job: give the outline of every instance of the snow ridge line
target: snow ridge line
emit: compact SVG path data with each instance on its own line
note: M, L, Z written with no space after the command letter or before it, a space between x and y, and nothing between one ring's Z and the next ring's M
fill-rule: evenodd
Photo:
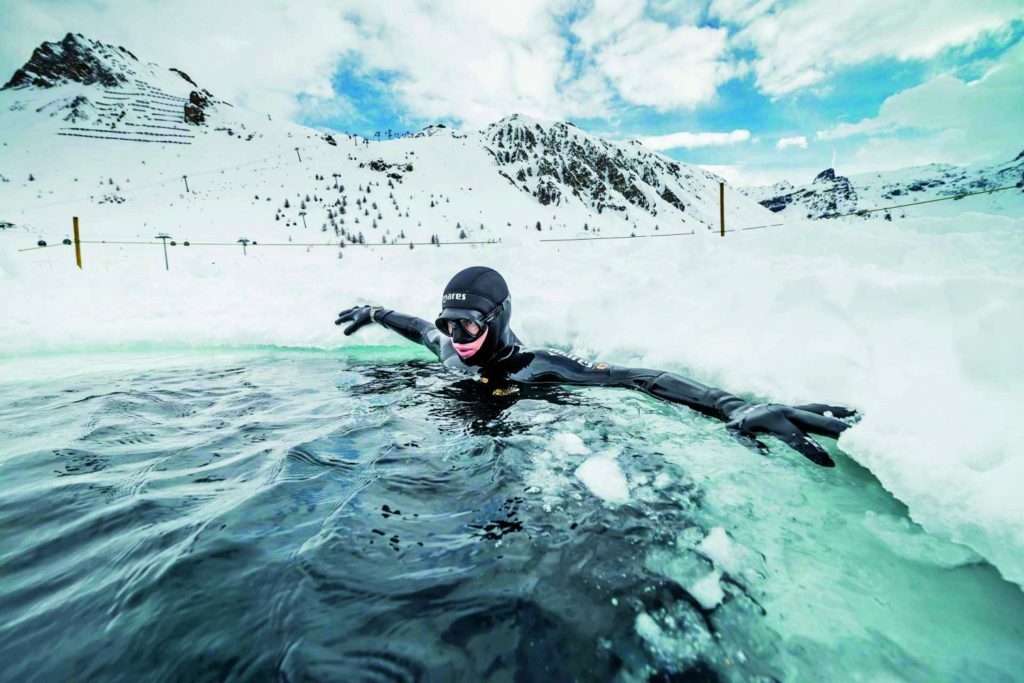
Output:
M1024 185L1018 184L968 193L964 193L915 202L869 209L861 209L851 212L840 214L827 214L822 216L823 219L829 219L845 217L857 215L860 216L876 212L952 200L957 200L962 198L1003 191L1014 189L1022 189L1024 192Z

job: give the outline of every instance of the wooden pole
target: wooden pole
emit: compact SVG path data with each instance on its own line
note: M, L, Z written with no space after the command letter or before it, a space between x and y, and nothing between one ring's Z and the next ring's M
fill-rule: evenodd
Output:
M77 216L73 216L73 227L76 263L80 270L82 269L82 264L79 229L79 220Z
M725 183L720 181L720 210L721 236L725 237L725 205L724 201L725 191Z

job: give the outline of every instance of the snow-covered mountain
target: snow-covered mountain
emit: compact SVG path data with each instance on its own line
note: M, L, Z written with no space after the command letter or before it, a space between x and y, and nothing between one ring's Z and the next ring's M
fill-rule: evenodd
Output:
M809 185L797 186L785 181L769 186L743 187L738 190L772 211L784 216L815 219L856 212L916 203L1012 186L1020 188L966 198L969 209L955 204L958 200L932 202L918 206L894 208L886 214L889 218L926 215L947 216L970 210L1019 215L1024 211L1024 150L1011 160L999 163L970 166L957 166L946 164L932 164L883 172L859 174L848 177L837 175L831 167L817 175Z
M513 115L489 126L483 133L487 150L492 154L502 176L513 186L531 194L543 205L559 205L567 199L566 192L600 215L605 211L626 212L634 208L656 217L665 214L669 223L687 219L688 206L680 197L715 197L720 178L702 169L682 164L650 151L634 140L622 146L586 134L571 123L560 122L547 126L521 116ZM714 217L707 214L708 202L697 199L689 208L689 217L698 222L710 223Z
M140 61L130 50L69 33L60 43L44 43L0 91L0 218L44 238L62 237L74 212L93 236L150 238L157 229L182 239L281 242L338 241L388 243L466 240L498 240L689 231L718 225L718 177L702 169L672 160L635 143L615 144L583 132L571 124L543 122L512 114L480 131L460 131L438 124L415 135L378 141L281 122L220 100L182 71ZM726 194L729 227L769 223L772 214L745 196L732 192Z

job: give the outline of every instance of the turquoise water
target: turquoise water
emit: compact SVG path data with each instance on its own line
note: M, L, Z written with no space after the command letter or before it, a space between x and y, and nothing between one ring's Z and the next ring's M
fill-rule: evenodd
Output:
M3 680L388 680L705 680L1024 681L1024 593L969 551L925 534L869 473L836 451L837 469L820 469L778 447L767 458L734 443L714 420L621 389L548 389L499 398L482 395L479 385L449 376L416 351L401 347L333 353L261 348L233 351L153 349L43 355L0 359L0 651ZM629 484L628 502L616 504L599 499L574 473L592 456L614 463Z

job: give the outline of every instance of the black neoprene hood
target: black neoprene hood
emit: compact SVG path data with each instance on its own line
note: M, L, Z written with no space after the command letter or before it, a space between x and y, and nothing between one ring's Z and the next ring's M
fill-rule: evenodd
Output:
M440 327L441 320L466 319L481 321L490 313L495 315L487 324L488 336L484 346L470 358L464 360L467 364L480 366L507 356L518 341L510 329L511 305L509 289L503 277L495 270L482 266L474 266L460 271L448 283L442 296L442 311L434 323Z
M448 283L442 296L442 312L438 319L451 319L464 317L475 318L471 315L461 315L461 313L472 311L484 316L491 312L508 298L510 294L504 278L495 270L481 266L474 266L460 271Z

